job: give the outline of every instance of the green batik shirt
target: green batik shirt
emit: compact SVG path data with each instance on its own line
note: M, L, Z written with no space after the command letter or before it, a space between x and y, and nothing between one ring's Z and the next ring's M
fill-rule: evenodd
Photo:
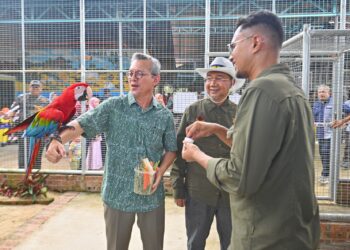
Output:
M148 212L158 207L164 203L164 190L163 183L160 184L155 192L151 195L139 195L133 192L134 186L134 168L137 167L141 159L146 157L151 161L156 162L161 160L164 151L177 151L176 140L176 135L173 118L171 112L158 103L154 98L150 106L144 110L139 106L131 93L126 96L109 98L102 103L96 108L82 115L77 119L84 132L84 136L91 138L98 134L105 133L106 137L107 150L106 155L105 170L102 187L102 199L110 207L127 212Z
M206 172L197 162L187 162L182 159L181 153L184 139L186 135L186 128L197 120L199 119L208 122L218 123L227 128L231 127L236 113L236 105L228 99L220 106L212 102L209 98L205 98L194 103L187 107L182 117L180 125L177 134L177 143L178 147L177 158L172 166L171 176L174 192L173 194L175 199L186 199L186 195L187 195L206 204L214 207L219 205L217 201L221 200L220 206L225 206L229 207L229 196L226 192L210 183L206 176ZM201 138L194 142L202 151L212 157L218 157L229 158L230 154L230 147L223 143L217 136L213 135L212 136Z

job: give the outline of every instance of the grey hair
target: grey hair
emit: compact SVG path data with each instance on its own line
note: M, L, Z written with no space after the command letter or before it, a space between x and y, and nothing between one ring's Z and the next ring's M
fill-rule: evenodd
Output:
M324 89L329 92L330 92L330 87L328 85L322 84L318 86L317 90Z
M151 61L152 63L151 74L155 76L158 75L160 75L161 65L158 59L155 58L149 55L141 53L134 53L131 59L131 63L138 60L144 60Z

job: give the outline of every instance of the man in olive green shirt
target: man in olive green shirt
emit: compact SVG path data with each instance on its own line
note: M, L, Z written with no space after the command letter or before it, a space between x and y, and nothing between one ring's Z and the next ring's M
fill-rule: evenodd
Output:
M302 91L297 87L288 67L278 63L279 55L283 39L283 31L282 26L277 16L267 11L260 11L251 14L238 22L237 28L230 45L230 57L235 65L238 77L246 77L251 81L241 98L238 109L231 140L224 139L227 129L218 124L197 122L191 125L186 129L187 135L195 139L214 134L232 146L229 159L212 158L201 151L194 144L185 143L183 148L182 157L188 161L196 161L207 170L207 176L210 181L230 194L231 213L234 224L231 241L230 250L244 250L257 249L276 250L285 249L298 250L317 249L320 236L319 212L314 190L314 168L313 164L314 146L313 118L311 109Z
M211 184L206 177L206 171L198 166L197 162L187 163L181 156L181 151L184 139L186 135L185 128L197 120L203 120L209 122L217 122L227 128L231 127L236 113L236 104L230 101L228 96L232 87L236 90L244 83L243 79L236 80L234 66L228 59L221 57L217 57L213 61L208 69L196 69L205 79L205 89L208 97L198 101L187 107L183 115L177 134L177 141L178 149L177 158L172 167L171 176L173 184L174 196L176 204L181 207L185 207L185 213L187 237L187 246L188 250L204 249L214 217L215 215L217 230L219 235L221 248L226 250L230 243L232 227L230 211L229 197L227 193ZM207 154L213 157L222 157L229 158L231 148L214 135L197 140L195 144L199 147Z

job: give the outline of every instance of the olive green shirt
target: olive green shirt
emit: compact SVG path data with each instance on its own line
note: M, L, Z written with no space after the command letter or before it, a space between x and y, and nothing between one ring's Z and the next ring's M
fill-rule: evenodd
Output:
M211 182L230 193L232 220L235 224L232 234L230 249L235 250L265 249L272 250L288 249L293 250L316 249L320 236L319 212L314 190L314 136L312 111L302 91L296 87L288 67L278 64L262 72L259 77L250 83L241 98L233 131L233 144L231 151L230 159L211 159L208 164L207 175Z
M229 206L229 198L227 192L217 188L206 178L206 171L195 162L188 163L182 159L181 153L184 139L186 135L185 129L199 118L207 122L216 122L228 128L232 126L234 117L236 113L236 105L228 99L223 104L219 106L207 98L196 102L187 107L183 115L177 134L177 145L178 147L177 158L172 166L171 175L174 193L173 194L175 199L185 199L187 194L188 195L210 206L216 206L219 199L222 200L222 205L226 205ZM194 142L199 148L207 154L213 157L222 157L229 158L230 152L230 148L217 137L213 135L208 137L199 139Z
M98 134L105 133L107 147L105 169L102 187L102 199L110 207L127 212L146 212L151 211L163 204L165 196L164 192L163 181L158 187L156 191L150 195L141 195L134 193L134 170L140 163L142 159L147 157L150 161L156 162L161 160L164 152L174 152L177 150L176 143L176 135L173 117L170 111L162 106L153 98L151 105L147 109L142 109L136 101L133 95L130 93L126 96L109 98L94 109L87 112L80 116L77 120L84 131L84 136L90 138L94 137Z

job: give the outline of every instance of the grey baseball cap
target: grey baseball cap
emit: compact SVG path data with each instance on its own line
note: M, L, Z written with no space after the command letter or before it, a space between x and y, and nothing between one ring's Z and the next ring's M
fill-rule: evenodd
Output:
M40 80L33 80L30 82L30 86L42 86L42 82L41 84Z

